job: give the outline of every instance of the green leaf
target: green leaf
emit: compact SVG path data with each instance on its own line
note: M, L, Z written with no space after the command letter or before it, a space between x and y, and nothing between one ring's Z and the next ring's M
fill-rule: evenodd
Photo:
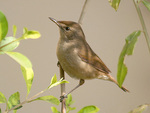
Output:
M7 101L3 93L1 91L0 93L0 103L6 103Z
M50 85L51 85L57 82L57 78L56 74L51 78L51 82Z
M72 100L72 95L70 94L68 95L67 96L66 101L66 105L67 113L69 113L71 110L75 110L76 108L75 107L71 107L71 105L75 102L73 101Z
M78 113L97 113L99 110L100 109L95 106L91 105L92 106L87 106L81 109Z
M55 113L60 113L57 109L56 107L51 107L52 112Z
M16 52L4 52L8 55L21 65L22 67L27 68L32 68L32 65L30 61L27 57L20 53Z
M20 96L19 92L17 92L13 94L9 97L8 101L8 105L9 109L13 108L14 107L19 104L20 104ZM14 110L16 110L22 107L23 106L19 106L19 107Z
M1 107L0 109L0 113L1 113Z
M37 31L33 31L35 30L29 31L27 30L29 29L25 28L24 28L23 32L24 30L23 39L27 39L31 38L32 39L36 39L40 37L42 35Z
M53 104L58 105L60 104L60 101L55 97L51 95L47 95L49 96L45 96L39 97L29 102L31 102L37 100L42 100Z
M1 52L0 53L0 54L4 54L4 52L7 52L12 51L18 47L19 46L19 42L18 40L17 42L15 37L5 37L0 43L0 51L3 51Z
M76 110L76 107L70 107L70 105L67 109L67 113L68 113L73 110Z
M24 68L22 65L21 67L22 73L26 83L27 89L27 97L30 92L33 80L34 76L34 73L32 68Z
M25 80L27 88L27 96L30 92L33 80L34 74L32 67L32 65L29 59L25 56L20 53L16 52L4 52L8 55L21 65L21 69L23 74L23 76Z
M18 110L13 110L13 113L16 113L17 111Z
M23 34L27 34L28 30L25 26L23 29Z
M7 35L8 29L8 23L6 18L4 14L0 11L0 41Z
M125 54L129 55L132 55L133 53L133 49L134 51L135 44L137 41L138 36L140 35L141 31L136 31L138 32L134 32L127 37L126 39L126 43L128 47L127 48L127 53Z
M15 25L13 25L13 37L17 36L16 35L17 30L17 26Z
M120 1L121 0L108 0L111 6L117 11L119 7Z
M142 0L142 2L146 7L150 12L150 2L146 0Z
M132 55L133 53L134 48L136 41L137 43L137 38L140 36L141 32L142 31L136 31L132 33L126 38L126 44L124 46L119 58L118 64L117 79L118 82L120 87L121 87L125 79L127 72L127 68L124 62L126 54L127 55Z
M73 101L72 100L72 95L70 94L68 94L66 100L66 105L71 105L75 102Z
M28 38L35 39L39 38L41 36L39 32L37 31L28 31L28 33L26 37L26 40Z
M141 105L136 108L133 110L128 113L142 113L149 105L150 107L150 104L143 104L145 105Z
M63 79L63 78L58 81L57 82L57 78L56 75L54 75L51 80L50 86L48 87L49 89L60 84L66 83L70 83L68 81L64 80Z

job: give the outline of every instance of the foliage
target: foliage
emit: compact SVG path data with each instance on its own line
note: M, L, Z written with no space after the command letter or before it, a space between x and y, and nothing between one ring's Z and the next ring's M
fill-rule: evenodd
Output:
M1 27L0 30L1 28L0 36L2 36L1 39L2 39L0 43L0 54L6 54L12 58L13 59L20 64L23 75L26 83L27 89L27 96L30 92L31 88L34 75L31 62L30 61L28 58L20 53L16 52L14 52L12 51L18 47L20 42L18 41L25 39L30 39L28 38L35 39L36 39L40 37L41 36L39 32L37 31L28 31L27 28L24 28L24 32L22 36L20 38L16 38L15 36L17 31L17 27L15 26L13 26L13 36L7 37L5 37L8 31L8 26L7 22L8 23L6 18L3 13L0 13L0 23Z
M15 37L12 37L10 36L10 37L6 37L1 41L1 43L0 43L0 47L2 47L1 49L1 51L5 51L5 52L0 52L0 54L5 54L5 52L13 51L15 49L19 46L19 41L15 41L16 39ZM11 43L12 41L15 41L14 43ZM8 44L8 43L11 43L11 44ZM5 46L3 47L3 46ZM7 45L8 44L8 45Z
M17 92L13 94L9 97L8 102L8 108L10 109L14 107L19 104L20 104L20 96L19 92ZM22 106L17 107L19 108L13 109L16 110L22 107Z
M69 94L66 100L66 105L67 113L69 113L71 111L77 109L75 107L71 107L71 105L75 102L72 100L72 96L73 95Z
M42 100L53 104L58 105L60 104L59 100L55 97L51 95L47 95L49 96L45 96L39 97L31 101L30 102L38 100Z
M0 103L6 103L7 100L6 99L3 93L1 91L0 94Z
M97 113L99 110L100 109L93 105L89 106L86 106L82 108L82 109L77 112L79 113ZM76 109L75 107L71 107L71 105L75 102L72 100L72 96L73 95L69 94L66 99L66 113L70 113L69 112ZM52 112L55 113L60 113L60 111L58 111L56 107L51 107Z
M149 105L150 107L150 104L144 104L142 105L141 105L129 112L130 113L142 113L144 110L145 112L145 110Z
M126 43L123 48L120 55L118 62L118 66L117 79L119 86L121 87L124 81L127 74L127 67L124 62L125 60L125 56L128 55L132 55L134 50L135 43L136 43L138 38L140 35L142 30L137 30L139 31L136 31L130 34L126 39ZM140 20L146 40L149 51L150 51L150 39L148 35L146 27L144 21L139 5L142 2L149 11L150 11L150 2L146 0L133 0L135 7L139 16ZM149 104L144 104L135 109L129 112L130 113L142 113L145 109L146 108L149 106L150 106ZM120 0L108 0L111 6L117 11L120 3L122 1Z
M108 0L110 5L117 11L119 7L120 1L121 0Z
M27 89L27 96L25 101L21 102L20 101L20 94L21 93L17 92L13 94L9 97L8 101L2 92L0 92L0 103L6 103L6 111L4 112L8 112L12 110L16 113L18 109L20 109L21 108L23 104L38 100L42 100L53 104L58 105L60 104L59 100L55 97L51 95L44 96L40 97L36 97L48 90L55 86L60 85L58 84L69 83L65 80L60 79L58 82L55 74L53 77L52 77L50 85L44 90L38 93L30 98L27 98L29 93L30 93L31 88L34 76L34 72L32 68L32 64L30 60L25 56L22 54L17 52L13 52L19 45L20 41L26 39L36 39L40 37L41 36L39 32L34 30L30 31L26 28L23 29L23 33L21 37L20 38L16 38L17 27L14 24L13 29L13 36L8 37L4 37L7 35L8 29L8 24L7 20L5 16L1 11L0 14L0 55L6 54L16 61L20 65L23 76L26 83ZM0 113L1 113L1 109L0 108Z
M55 113L60 113L57 109L56 107L51 107L52 112Z
M53 104L58 105L60 104L59 100L55 97L51 95L50 95L39 97L38 96L48 90L54 87L64 83L68 83L67 81L62 79L58 80L57 79L56 75L53 76L50 84L45 90L41 91L33 96L29 98L28 99L29 92L30 94L32 84L34 77L34 72L32 68L32 64L30 60L27 57L20 53L14 51L19 45L21 40L30 39L37 39L42 35L37 31L33 30L29 30L25 27L24 29L23 27L23 33L21 37L17 38L16 39L17 28L14 24L13 29L13 36L6 37L8 30L8 23L6 18L4 14L0 11L0 55L7 55L11 58L13 59L20 65L23 76L26 84L27 90L27 95L25 101L21 102L20 99L20 93L18 92L12 94L7 100L5 96L1 91L0 94L0 104L6 103L6 109L4 113L8 113L8 112L13 110L16 113L18 109L22 108L23 104L39 100L45 101ZM125 44L120 54L120 56L118 62L117 80L119 84L120 88L121 87L124 81L127 74L127 67L125 64L125 60L126 56L132 55L134 50L135 45L141 33L141 31L143 31L144 34L146 39L149 50L150 52L150 40L144 22L140 9L139 4L142 3L150 12L150 2L147 0L133 0L134 3L141 22L141 24L143 29L135 31L128 36L125 41ZM97 113L100 109L95 106L92 105L84 107L82 109L77 112L79 113ZM66 105L67 113L77 108L71 106L74 102L71 95L69 94L67 99L66 100ZM149 106L150 106L149 104L144 104L128 112L131 113L141 113ZM110 5L117 11L121 2L121 0L108 0ZM59 110L58 111L56 107L51 107L52 112L55 113L60 113ZM0 113L2 112L0 107Z
M127 74L127 69L128 71L127 67L124 62L125 60L125 56L128 55L132 55L133 53L134 48L135 44L137 41L137 39L140 35L142 30L137 30L139 31L136 31L129 35L126 39L126 43L123 48L118 61L118 67L117 76L117 80L119 84L120 88L121 87L124 81ZM146 0L133 0L134 4L135 2L135 6L137 10L137 14L138 13L143 29L143 32L145 36L149 50L150 52L150 39L147 32L143 18L139 7L139 3L141 3L141 1L150 12L150 2L149 2ZM111 6L117 11L120 3L122 1L120 0L108 0Z
M87 106L81 109L78 113L97 113L99 110L100 109L95 106L91 105L92 106Z
M69 82L65 80L64 81L62 77L58 82L57 79L56 75L54 75L51 80L51 82L48 88L49 89L60 84L66 83L70 83Z
M0 11L0 41L3 40L6 35L8 31L8 23L6 18L4 14Z
M108 0L109 4L117 11L119 7L119 5L121 1L122 0ZM150 2L146 0L133 0L137 2L138 2L138 3L142 1L142 3L146 6L149 11L150 11Z
M146 7L150 12L150 2L146 0L142 0L142 2Z
M118 81L120 87L121 87L126 76L127 72L127 68L125 64L124 65L125 56L128 55L132 55L133 53L134 48L135 44L137 41L137 39L140 35L141 31L136 31L132 33L126 38L126 44L124 46L119 58L118 65L117 82Z

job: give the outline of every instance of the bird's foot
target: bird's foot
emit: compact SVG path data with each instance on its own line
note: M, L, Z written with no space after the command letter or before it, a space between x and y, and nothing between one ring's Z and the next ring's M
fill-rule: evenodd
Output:
M66 94L62 96L60 96L60 102L62 102L66 97L67 99L67 95Z

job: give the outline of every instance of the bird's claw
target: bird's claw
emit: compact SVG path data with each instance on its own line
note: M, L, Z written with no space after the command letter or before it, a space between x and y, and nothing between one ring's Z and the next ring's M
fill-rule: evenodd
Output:
M62 102L66 97L67 99L67 95L62 95L64 96L60 96L60 102Z

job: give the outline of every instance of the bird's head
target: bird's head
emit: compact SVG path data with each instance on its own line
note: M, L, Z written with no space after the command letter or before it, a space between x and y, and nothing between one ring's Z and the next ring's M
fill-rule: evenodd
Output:
M81 27L78 23L71 21L58 21L50 17L48 18L52 21L59 27L60 31L61 38L67 38L67 40L72 40L81 39L79 40L84 39L85 39L85 37L83 31Z

